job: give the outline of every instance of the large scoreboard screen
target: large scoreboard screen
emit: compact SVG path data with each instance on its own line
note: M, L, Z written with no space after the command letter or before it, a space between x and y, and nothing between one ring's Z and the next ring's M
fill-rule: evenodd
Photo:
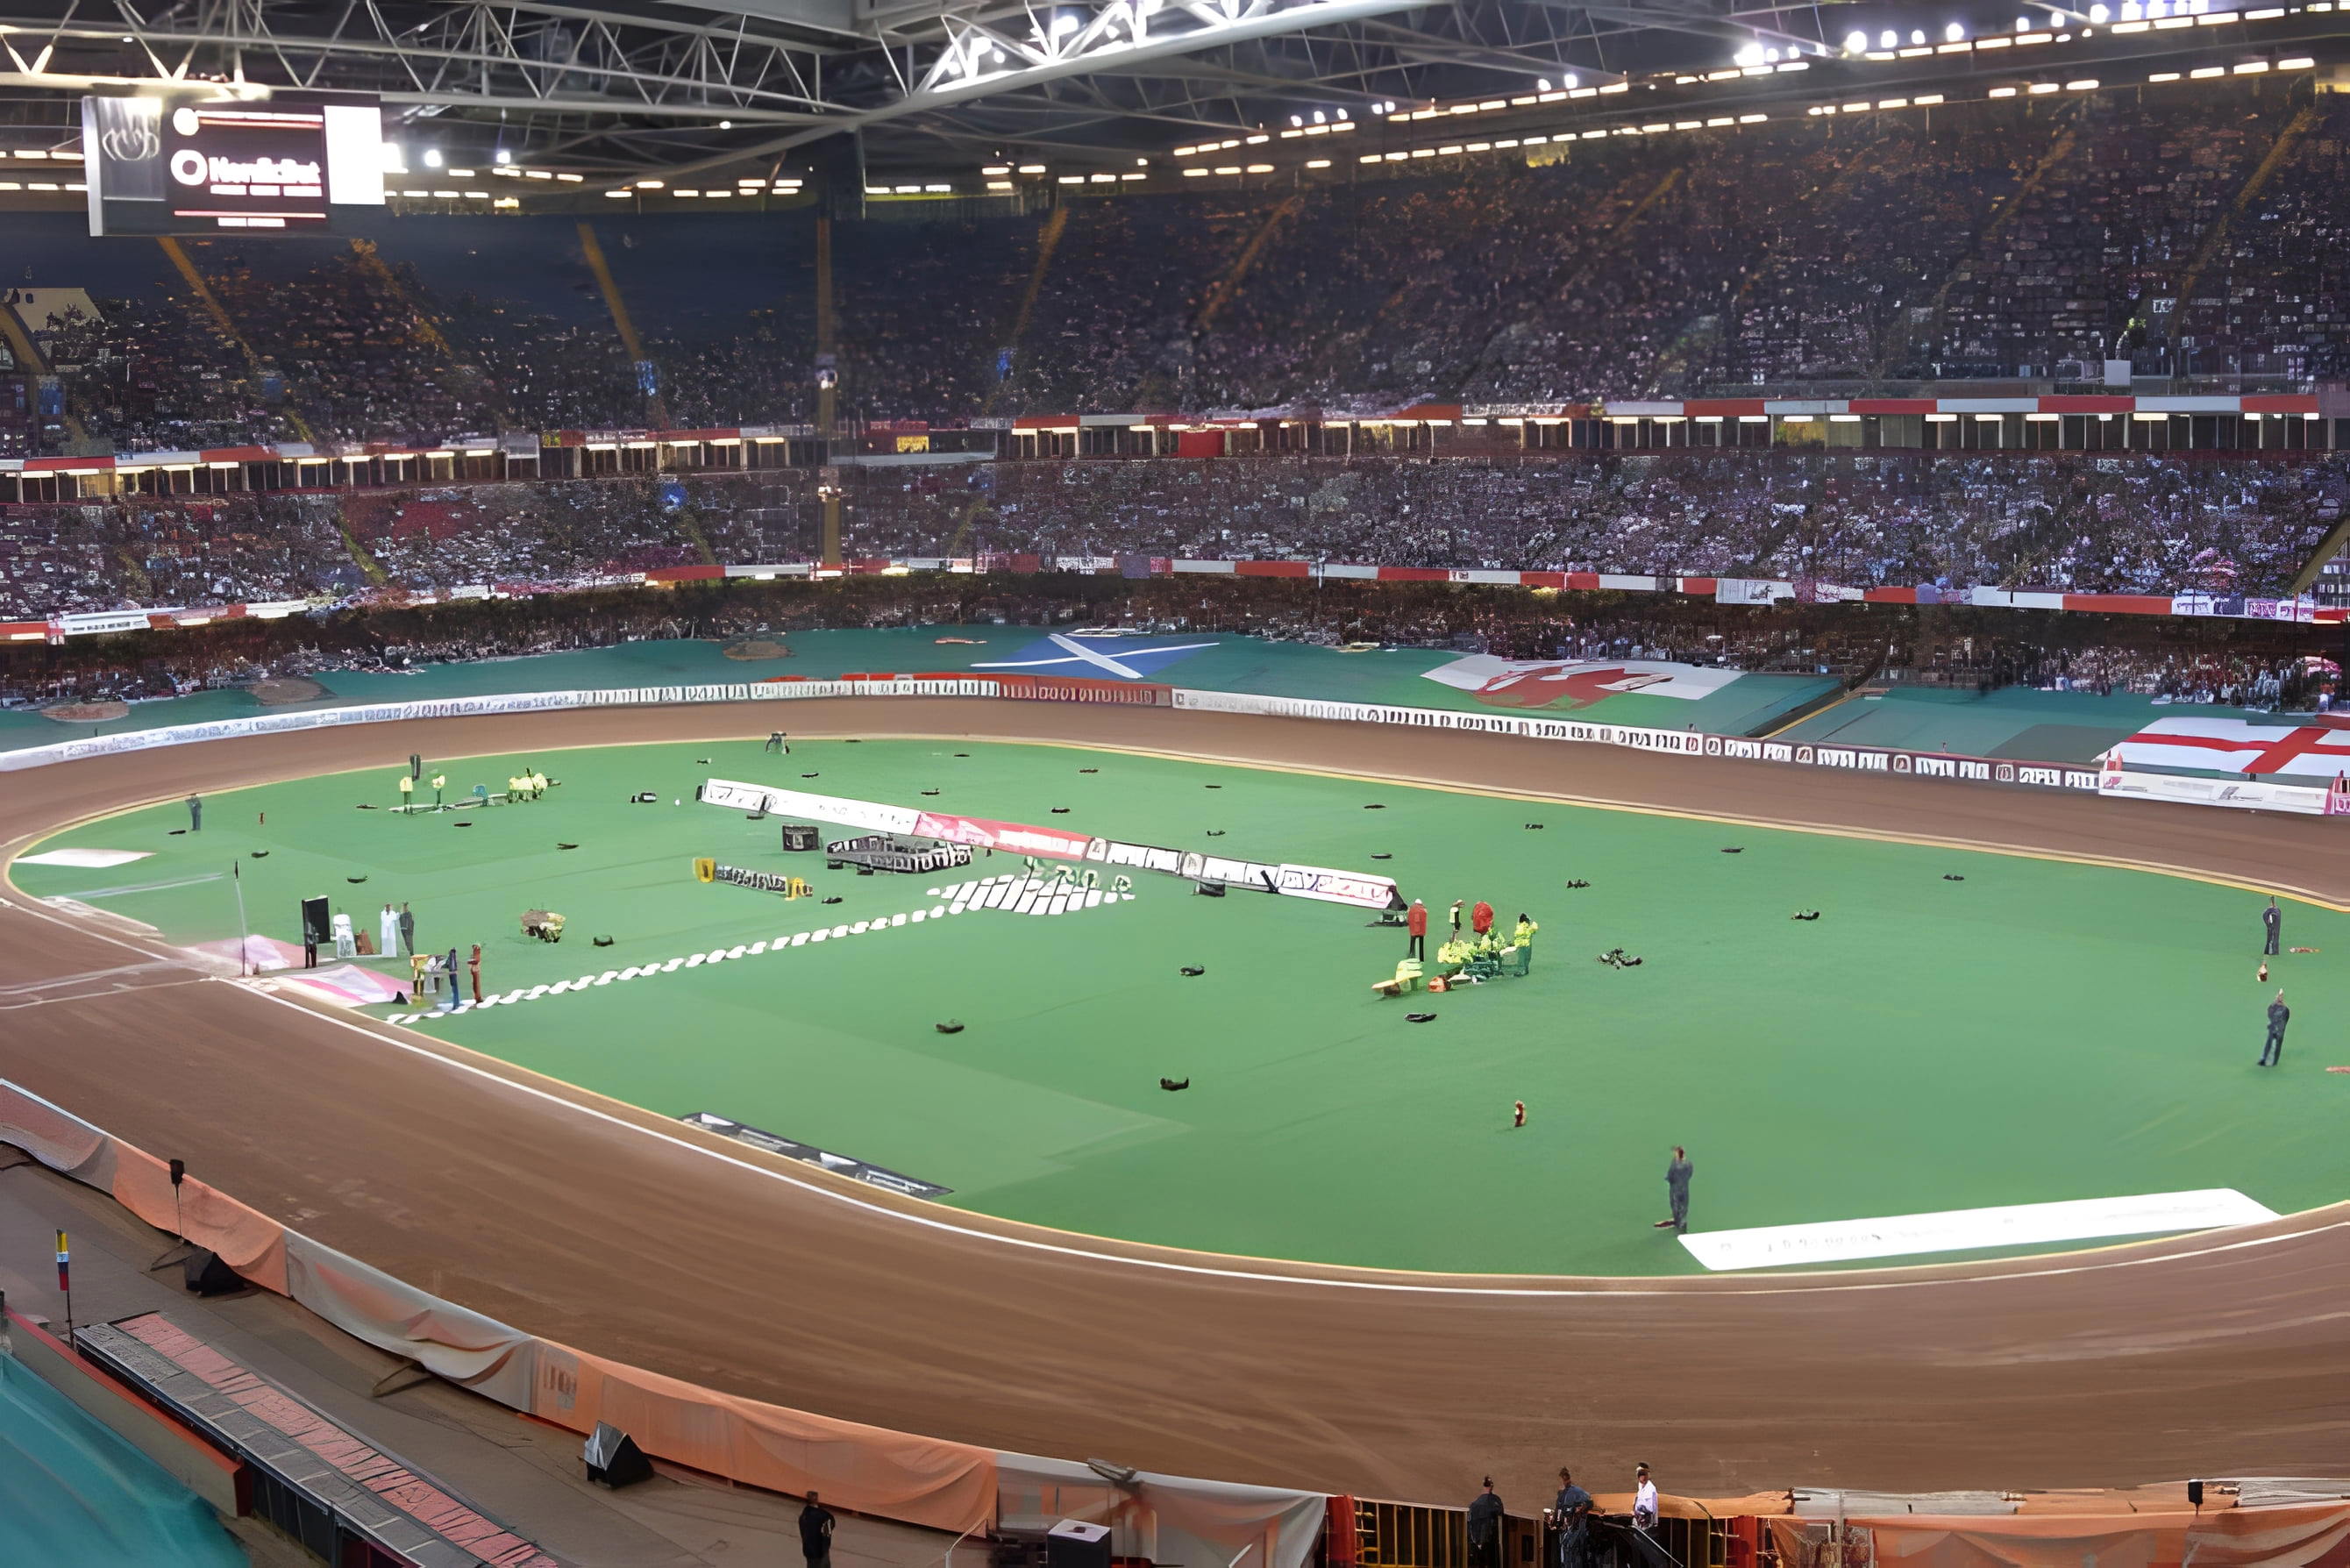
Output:
M88 98L83 100L85 157L92 234L201 234L231 232L279 235L332 235L338 207L383 205L380 110L375 101L342 97L282 94L262 100L231 99L196 91L158 96Z

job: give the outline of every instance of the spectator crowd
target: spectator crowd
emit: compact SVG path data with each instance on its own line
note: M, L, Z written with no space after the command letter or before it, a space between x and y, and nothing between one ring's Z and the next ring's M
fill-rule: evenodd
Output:
M1585 452L1510 458L1255 457L1129 462L994 462L943 467L844 469L844 549L847 558L1276 559L1395 566L1748 577L1852 587L1993 587L2088 592L2272 594L2285 587L2350 504L2350 455L2279 462L2201 456L1777 452L1732 450L1661 454ZM381 491L232 494L0 507L0 620L78 611L496 588L516 592L590 584L667 566L788 564L814 558L820 524L814 470L777 469L719 475L483 483Z
M1659 659L1747 670L1831 674L1855 685L1875 680L1979 688L2019 684L2303 710L2338 686L2339 629L2271 623L1847 603L1736 607L1675 596L1559 592L1470 585L1189 576L1128 579L1107 574L934 575L766 582L748 579L599 589L560 596L403 605L389 595L275 619L228 619L196 628L0 648L0 700L11 704L161 697L337 670L403 671L421 665L606 647L648 639L778 639L816 628L1123 625L1149 632L1247 634L1305 644L1441 647L1522 659Z
M2147 375L2322 380L2350 376L2350 219L2338 195L2350 167L2350 103L2251 79L2171 97L2102 94L1827 119L1795 117L1718 132L1564 143L1253 190L1070 198L1052 212L938 217L894 209L835 227L839 411L852 417L945 421L1026 412L1391 408L1414 399L1551 404L1784 384L2011 378L2099 382L2116 358ZM568 221L420 218L325 257L262 241L213 241L190 250L208 295L167 274L151 293L25 321L63 389L55 410L0 405L0 441L58 451L71 439L162 451L277 439L433 441L492 431L803 422L815 407L813 218L794 211L606 221L604 248L642 335L641 365L624 349ZM34 256L36 270L69 274L85 253L61 243Z

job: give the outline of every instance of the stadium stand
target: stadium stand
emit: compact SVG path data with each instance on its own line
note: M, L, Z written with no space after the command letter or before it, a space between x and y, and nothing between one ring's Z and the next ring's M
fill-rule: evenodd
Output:
M837 226L845 417L940 420L1075 410L1391 407L1409 399L1562 402L1828 382L1871 388L1961 379L2104 386L2110 360L2142 377L2272 390L2341 375L2350 359L2350 254L2334 201L2350 140L2350 108L2249 80L2169 101L2126 97L1949 106L1925 114L1777 123L1706 137L1602 141L1274 192L1117 195L1021 216L903 213ZM615 337L573 220L537 216L390 221L347 254L217 239L186 252L227 314L215 318L168 265L99 248L62 221L28 217L19 248L36 282L84 290L94 312L28 323L53 349L71 411L120 450L191 448L279 438L296 419L325 439L442 440L465 431L629 428L648 422L649 392ZM807 211L597 221L602 253L640 328L671 418L688 427L806 420L811 407L813 215ZM60 445L62 421L48 420L31 442Z
M845 469L847 555L878 561L1024 555L1066 559L1255 560L1824 581L1859 589L1924 585L2151 595L2279 593L2342 518L2350 494L2350 457L2082 456L1731 452L1650 455L1603 452L1441 461L1273 456L1143 462L1018 462ZM495 584L513 591L585 584L667 567L807 561L816 542L814 471L778 468L748 473L398 487L368 491L171 496L0 509L0 553L16 564L0 585L0 619L109 609L342 597L378 587L417 593Z

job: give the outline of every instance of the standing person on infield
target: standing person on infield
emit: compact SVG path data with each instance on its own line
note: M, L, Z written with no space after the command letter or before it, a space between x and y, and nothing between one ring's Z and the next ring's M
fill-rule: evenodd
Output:
M1450 909L1451 930L1452 939L1457 941L1461 935L1463 917L1464 900L1454 899Z
M2267 1067L2280 1064L2284 1037L2291 1012L2284 1001L2284 992L2281 988L2267 1010L2268 1032L2259 1064Z
M380 953L383 956L396 956L400 950L400 929L397 911L388 901L383 907L379 918L379 933Z
M830 1552L836 1521L831 1511L821 1506L817 1492L811 1491L806 1497L806 1505L798 1517L798 1526L806 1568L829 1568Z
M1422 901L1414 898L1407 913L1408 956L1425 961L1425 942L1428 922L1428 912Z
M1563 1466L1558 1472L1560 1486L1548 1514L1557 1542L1557 1568L1590 1568L1589 1521L1594 1501L1588 1492L1573 1483L1569 1469Z
M1682 1147L1675 1145L1666 1175L1670 1215L1668 1220L1658 1221L1654 1228L1673 1230L1678 1233L1686 1232L1690 1181L1694 1168Z
M2281 933L2281 912L2275 898L2272 897L2262 915L2265 936L2264 955L2272 956L2279 954Z
M1500 1554L1501 1529L1505 1511L1503 1501L1494 1491L1492 1479L1489 1476L1483 1480L1482 1491L1472 1501L1468 1510L1467 1534L1469 1568L1501 1568Z
M397 925L401 943L411 957L415 954L415 922L410 905L404 902L400 905L397 919Z
M192 792L185 801L190 817L190 832L201 832L202 801L198 794Z

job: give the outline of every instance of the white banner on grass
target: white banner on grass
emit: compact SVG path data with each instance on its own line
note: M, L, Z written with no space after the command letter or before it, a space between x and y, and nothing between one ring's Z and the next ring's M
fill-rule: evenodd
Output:
M2260 1222L2279 1218L2275 1211L2236 1190L2222 1189L2103 1199L2067 1200L1877 1218L1685 1234L1681 1243L1706 1269L1716 1271L1826 1264L1870 1259L2173 1233Z
M1276 869L1275 890L1281 895L1349 905L1372 909L1383 909L1400 904L1393 878L1331 868L1284 863Z
M703 784L700 798L705 804L811 819L881 833L913 833L922 815L918 809L713 778Z

